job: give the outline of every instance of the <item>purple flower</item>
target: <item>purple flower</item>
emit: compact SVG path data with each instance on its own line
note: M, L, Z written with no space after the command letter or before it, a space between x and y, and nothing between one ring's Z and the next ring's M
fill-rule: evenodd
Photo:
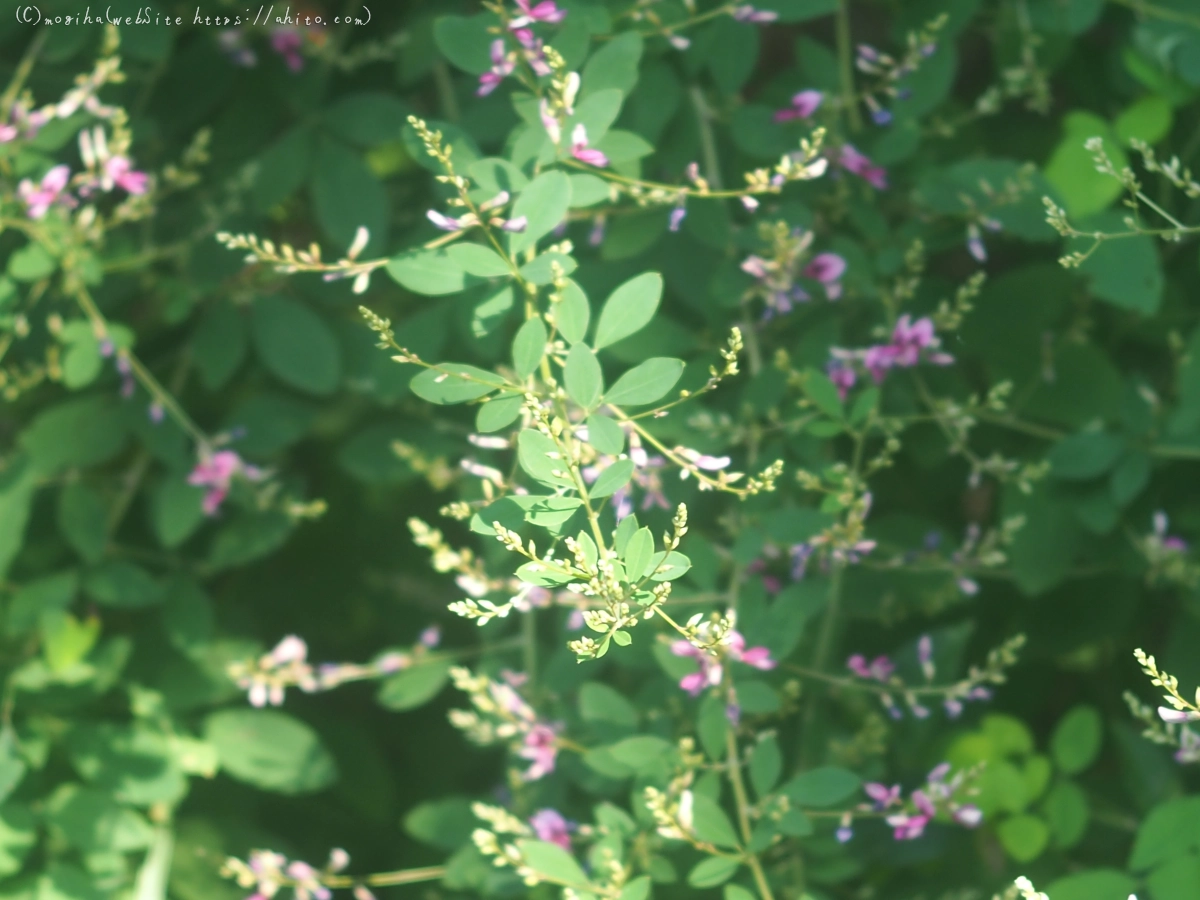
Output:
M493 68L479 76L480 85L477 91L477 96L486 96L495 90L504 79L514 71L515 62L506 52L505 42L501 39L497 39L491 43L490 54Z
M803 270L802 274L806 277L819 281L824 285L828 299L833 300L840 298L842 288L839 280L847 267L845 260L840 255L829 252L825 252L815 256Z
M930 635L923 635L919 640L917 645L918 659L925 677L927 681L931 681L935 674L935 667L932 658L932 653L933 647Z
M204 486L208 488L203 500L203 510L208 515L215 515L230 490L232 480L237 474L251 480L256 480L262 477L262 473L255 467L247 465L235 451L225 450L208 455L203 455L188 477L188 483L195 486Z
M566 850L570 851L571 847L570 831L572 830L568 822L555 809L543 809L538 811L529 819L529 823L532 828L538 840L556 844Z
M18 184L17 195L26 204L28 216L33 219L41 219L53 204L58 203L72 207L76 205L76 200L64 192L70 179L70 168L64 164L50 168L37 187L28 179L24 179Z
M429 649L435 648L440 644L441 635L440 628L435 625L428 627L422 631L417 642L422 646Z
M552 70L545 57L544 42L537 38L529 28L519 28L514 31L514 35L522 46L524 51L524 56L527 62L538 76L544 76L552 74Z
M852 839L853 835L852 824L853 818L851 813L848 812L843 814L838 828L835 833L836 839L841 843L845 843Z
M774 11L764 10L759 10L750 5L744 4L734 7L731 14L735 20L759 24L763 24L773 22L778 19L778 13Z
M880 190L888 188L886 170L873 164L870 160L850 144L845 144L841 149L835 161L839 165L846 170L863 178L874 187Z
M526 734L521 747L517 752L518 756L531 761L531 765L523 775L524 780L529 781L538 780L554 770L558 747L556 732L551 726L539 723L533 726Z
M572 140L571 153L574 158L589 165L601 168L608 166L608 159L602 151L588 147L588 140L585 126L581 123L576 125L572 134Z
M873 96L869 94L865 96L864 101L867 107L872 120L876 125L883 126L890 124L892 120L892 113L880 105Z
M669 219L669 230L673 232L679 231L682 222L686 215L686 206L680 205L674 208L670 214Z
M672 644L671 651L675 656L695 658L699 666L698 671L684 676L679 683L679 687L694 697L699 695L706 687L720 684L723 673L722 665L712 654L685 640L679 640ZM772 670L777 664L770 656L769 648L759 646L746 649L744 637L738 631L730 631L724 641L725 653L731 660L762 670Z
M275 30L271 38L272 48L283 57L289 69L294 72L299 72L304 67L304 61L300 51L303 39L301 34L296 28L284 27Z
M789 548L789 555L791 563L790 575L793 581L799 581L804 577L809 559L815 551L814 547L807 543L800 543Z
M838 390L840 399L844 401L850 389L855 385L857 378L855 370L851 366L835 361L830 363L827 369L828 376Z
M530 0L515 0L516 5L523 14L509 23L510 29L521 28L534 22L557 23L563 20L567 14L566 10L559 9L553 0L543 0L533 5Z
M874 803L876 809L881 810L889 808L900 802L901 788L899 784L888 787L880 783L867 783L863 786L865 792Z
M847 666L853 673L859 677L878 681L882 683L886 683L895 669L894 663L885 655L879 656L869 663L862 654L854 654L847 661Z
M798 92L792 96L789 107L777 111L774 115L774 121L778 123L800 119L808 119L819 107L823 100L823 92L811 89Z
M246 45L246 40L244 31L238 28L228 28L218 33L217 40L222 52L226 54L235 65L242 67L254 67L257 62L257 57L253 50Z
M923 833L924 829L930 818L926 815L910 815L906 813L900 813L886 818L887 823L893 828L895 840L909 840L919 838Z

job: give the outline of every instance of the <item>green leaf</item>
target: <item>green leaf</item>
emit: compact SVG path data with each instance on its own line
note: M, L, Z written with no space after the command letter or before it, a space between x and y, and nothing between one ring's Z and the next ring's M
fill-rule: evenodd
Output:
M1113 869L1097 869L1088 871L1075 873L1053 881L1042 890L1055 900L1125 900L1138 889L1137 882L1127 874ZM1156 899L1160 896L1156 890L1153 895Z
M469 275L481 277L508 277L513 273L507 262L492 248L477 243L459 242L446 248L447 256L465 272Z
M1044 173L1047 180L1059 193L1069 216L1084 217L1105 209L1123 192L1119 180L1097 172L1092 153L1083 145L1092 137L1104 138L1103 147L1118 172L1128 165L1126 154L1112 138L1108 122L1090 112L1078 110L1066 113L1063 119L1064 135L1045 166Z
M455 16L441 16L434 21L433 36L438 50L455 66L473 75L480 75L491 67L490 48L494 36L487 31L496 18L486 12L471 17Z
M452 405L477 399L498 389L506 384L502 376L470 365L453 363L444 363L432 368L425 369L415 376L410 383L410 388L415 395L429 402L441 405Z
M718 886L724 883L734 876L741 864L740 859L731 857L710 857L703 860L691 869L687 877L688 884L696 888L709 888Z
M390 211L388 191L366 164L361 155L335 140L323 138L318 142L310 189L316 219L331 242L342 247L349 247L359 227L367 227L370 236L366 253L372 254L386 245Z
M83 581L83 591L100 605L125 608L137 608L155 605L163 600L163 586L144 569L127 561L111 560L89 571Z
M58 261L47 252L39 243L29 243L12 252L8 260L7 272L14 280L30 282L40 280L51 275L58 268Z
M343 96L320 112L325 126L345 141L360 146L369 146L399 140L409 111L407 106L391 94L373 91L366 91Z
M587 208L608 201L611 195L610 183L598 176L585 172L570 174L572 189L571 208Z
M518 196L512 208L512 218L526 217L527 223L524 232L509 234L509 251L512 256L534 245L538 239L549 233L563 221L570 206L571 182L562 171L553 170L544 172L532 181Z
M622 90L615 88L590 91L576 106L574 115L567 121L563 134L571 134L577 124L584 125L590 144L594 146L603 138L619 115L625 95Z
M432 700L443 688L449 679L450 662L446 660L431 660L421 662L408 669L399 672L391 676L382 683L376 698L381 705L394 711L400 711L417 708Z
M37 484L36 477L32 467L18 463L4 472L0 472L0 580L5 578L12 563L22 546Z
M527 320L516 333L512 346L512 356L515 370L521 379L525 379L536 371L544 356L548 339L548 334L541 317L534 317Z
M139 806L178 802L187 792L187 778L177 763L174 751L165 734L141 724L130 726L107 723L77 725L70 731L68 745L72 764L82 777L94 787L106 791L119 802Z
M674 750L673 744L660 737L649 735L637 735L620 741L605 748L613 759L636 773L648 771L652 769L668 754Z
M654 152L654 146L639 135L633 132L620 129L613 129L606 134L603 139L595 143L596 148L603 152L611 165L617 165L644 158Z
M524 429L518 436L518 460L523 470L536 480L553 487L574 487L574 483L568 475L553 474L557 471L566 472L566 465L557 446L551 438L534 429Z
M10 726L5 726L0 732L0 808L24 777L27 767L17 749L15 733ZM4 826L0 825L0 831Z
M415 839L447 851L455 850L465 842L469 842L471 833L479 823L471 808L472 803L468 798L453 796L419 804L406 815L403 822L404 830Z
M1115 242L1104 242L1077 268L1089 281L1091 294L1115 307L1148 316L1154 315L1160 308L1165 286L1165 279L1157 242L1148 235L1138 235ZM1081 228L1100 230L1124 230L1123 216L1113 214L1097 221L1090 220L1080 224ZM1069 249L1083 249L1086 241L1079 239L1068 244ZM1090 247L1090 238L1085 244Z
M255 206L259 212L265 213L287 200L310 178L316 147L316 134L306 123L291 128L264 150L257 160L258 166L252 189L252 194Z
M584 720L590 723L612 726L623 729L633 729L637 727L638 716L636 708L618 691L600 682L588 682L581 686L579 693L579 713Z
M602 453L615 456L620 454L624 451L625 433L621 427L610 417L595 413L588 417L586 424L589 443L597 450Z
M781 789L796 805L815 807L827 807L836 805L848 799L861 789L862 780L854 772L838 767L826 766L816 768L803 773L788 781Z
M622 889L616 900L649 900L652 890L652 878L647 874L629 881Z
M1042 811L1050 827L1056 847L1068 850L1081 840L1086 830L1090 816L1090 811L1086 793L1072 781L1063 779L1057 782L1047 795L1042 806Z
M1052 473L1059 478L1073 480L1085 480L1095 478L1109 471L1116 463L1126 448L1124 442L1120 437L1101 432L1087 432L1066 437L1057 444L1048 455Z
M1140 824L1128 864L1131 871L1142 871L1194 849L1200 848L1200 795L1169 800L1154 807Z
M822 412L834 419L842 419L844 415L842 404L836 387L825 373L810 368L805 374L804 391L809 400Z
M188 484L187 479L176 473L164 479L152 496L151 523L157 537L162 546L171 549L179 546L193 534L205 518L202 506L204 489Z
M677 551L671 551L667 553L656 553L651 564L651 570L655 573L650 576L650 580L657 582L674 580L683 576L691 566L691 561L687 556Z
M236 371L244 359L249 345L248 331L244 317L231 302L219 299L213 301L201 318L192 335L192 352L203 386L211 391L222 387Z
M751 782L758 797L763 799L776 784L782 770L782 756L777 739L772 732L761 737L754 747L749 768Z
M547 285L553 283L556 277L555 266L559 269L562 275L568 275L572 273L578 268L578 264L573 257L558 252L548 251L540 254L533 260L520 267L520 276L534 285Z
M1051 751L1058 768L1069 774L1081 772L1093 763L1100 752L1103 728L1101 715L1093 706L1079 705L1070 709L1057 725L1051 739Z
M481 433L489 433L498 431L510 425L519 418L524 404L524 397L516 394L500 394L487 399L479 405L476 416L476 430Z
M548 881L561 885L585 889L589 883L586 875L573 856L557 844L541 841L521 839L516 842L528 867Z
M635 31L626 31L602 45L588 60L582 72L580 97L581 102L589 96L610 89L616 89L626 96L630 94L638 79L639 65L643 50L643 38Z
M240 565L263 557L277 549L284 543L295 527L295 521L279 510L269 510L238 515L222 527L212 545L209 556L209 566L218 571Z
M431 296L438 296L461 292L476 281L443 248L432 250L418 249L404 252L392 257L387 266L388 273L401 286L414 293Z
M652 320L661 299L664 281L659 273L648 272L629 280L613 291L602 308L597 325L595 339L595 348L599 350L639 331Z
M1157 95L1148 95L1139 99L1120 113L1114 122L1114 131L1119 140L1128 146L1132 140L1140 140L1152 146L1168 135L1171 129L1173 120L1173 112L1170 102L1164 97Z
M681 360L662 357L656 357L647 360L621 376L604 397L604 402L625 406L636 406L652 404L660 400L675 387L684 370L684 364Z
M95 563L103 556L108 540L107 529L109 511L103 497L94 490L80 482L75 482L63 488L59 495L58 514L58 526L70 545L87 562Z
M1037 858L1045 849L1049 840L1049 828L1043 820L1035 816L1027 814L1020 814L1004 819L997 827L997 834L1003 847L1010 857L1019 862L1029 862Z
M603 374L594 353L586 344L578 343L569 352L564 369L565 386L570 397L582 407L589 410L595 407L604 390Z
M738 836L732 823L717 801L702 793L693 792L693 830L700 840L725 848L737 848L739 844Z
M637 530L629 539L624 551L623 558L627 579L630 584L635 584L645 576L649 568L654 552L654 541L652 533L649 528L644 527Z
M40 615L39 622L42 652L48 666L53 673L64 673L84 659L95 645L100 633L100 621L95 615L81 621L61 610L45 610Z
M42 410L20 436L19 440L29 456L34 468L43 475L52 475L65 468L90 466L109 461L125 447L128 436L126 418L114 398L102 394L71 400Z
M80 321L66 324L59 336L67 346L61 360L63 384L70 389L77 390L92 383L102 370L103 360L100 351L100 344L96 337L94 330L89 323ZM81 327L72 329L73 324Z
M590 319L590 305L586 295L576 282L568 279L562 300L553 308L554 321L559 332L572 344L582 341L586 335Z
M316 732L305 723L281 711L249 709L228 709L209 714L204 723L204 738L216 747L222 769L234 778L264 790L284 794L312 793L330 786L337 780L337 769L334 759L322 744Z
M1153 900L1189 900L1196 893L1196 887L1200 882L1200 856L1189 854L1169 861L1152 872L1146 879L1146 885Z
M589 497L597 499L608 497L627 485L632 477L634 469L634 462L629 459L616 461L604 469L588 491Z
M1152 461L1150 455L1142 451L1135 450L1128 453L1112 471L1110 478L1110 490L1113 501L1119 506L1124 506L1134 500L1142 491L1149 481L1152 470Z
M12 875L20 870L25 859L37 843L37 819L27 805L11 802L0 807L0 877Z
M257 353L268 370L287 385L315 395L329 395L338 387L341 374L341 353L336 338L322 319L301 303L280 295L268 295L256 301L252 311L252 332Z

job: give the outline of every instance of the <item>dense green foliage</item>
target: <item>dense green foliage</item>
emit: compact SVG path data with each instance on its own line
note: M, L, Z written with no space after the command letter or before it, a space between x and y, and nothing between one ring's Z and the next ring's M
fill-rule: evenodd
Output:
M0 15L0 676L0 900L233 900L261 893L534 897L905 898L988 898L1025 874L1054 900L1200 899L1200 795L1194 794L1200 665L1200 284L1200 185L1187 169L1200 157L1200 8L1191 0L693 0L394 3L289 13L359 18L360 24L277 25L227 2L203 10L163 1L109 12L145 19L115 28L54 20L84 13L65 1Z

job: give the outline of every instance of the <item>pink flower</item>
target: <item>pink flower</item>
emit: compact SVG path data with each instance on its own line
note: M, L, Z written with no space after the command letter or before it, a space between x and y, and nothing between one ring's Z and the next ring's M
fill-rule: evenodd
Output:
M778 12L767 10L759 10L750 5L744 4L734 7L731 13L732 17L738 21L749 22L755 24L764 24L778 20Z
M523 14L509 23L510 29L520 28L533 22L557 23L563 20L567 14L566 10L559 9L553 0L543 0L535 4L528 0L514 0L517 6Z
M608 166L608 158L599 150L588 147L588 139L584 124L577 124L572 134L572 143L571 152L573 157L586 164L602 168Z
M131 194L144 194L147 188L148 176L143 172L132 170L132 165L129 159L123 156L116 156L108 159L105 164L105 173L107 178Z
M505 42L501 39L497 39L491 44L490 53L492 67L489 71L482 74L479 79L480 85L476 92L478 96L487 96L509 75L514 71L515 62L506 52Z
M9 124L0 125L0 144L6 143L15 139L19 133L17 126Z
M1168 707L1158 707L1158 713L1163 722L1173 724L1195 721L1200 721L1200 713L1187 710L1178 710Z
M886 818L887 823L894 828L894 839L899 840L909 840L919 838L923 833L925 827L930 817L923 815L911 816L905 813L901 813Z
M543 809L538 811L530 818L529 822L538 840L554 843L566 850L571 851L570 826L563 816L553 809Z
M873 164L870 160L851 145L845 144L841 149L835 162L843 168L863 178L875 188L882 190L887 189L886 170Z
M824 285L828 299L833 300L840 298L842 288L839 280L847 267L845 260L839 255L829 252L825 252L814 257L803 270L802 274L806 277L819 281Z
M289 69L294 72L298 72L303 69L304 61L300 50L303 40L302 36L298 30L286 27L275 30L271 37L272 48L283 57Z
M208 515L215 515L230 490L232 479L238 474L250 480L257 480L262 477L261 471L255 467L247 465L235 451L225 450L203 457L189 475L187 483L197 486L205 486L209 488L203 499L203 510Z
M71 207L75 205L74 199L64 192L70 178L70 168L64 164L50 168L37 187L28 179L23 179L18 186L18 196L26 204L29 217L33 219L41 219L53 204L60 202Z
M799 119L808 119L819 107L823 100L823 92L811 89L802 91L792 96L790 107L777 111L774 116L774 121L778 123Z
M514 31L514 34L523 48L526 61L538 76L544 76L552 74L552 70L545 57L543 41L537 38L532 31L527 28L521 28Z
M555 730L549 725L537 723L525 735L522 746L517 752L518 756L531 761L531 765L523 775L524 780L529 781L538 780L554 770L557 753L557 739Z
M418 641L420 645L428 649L436 648L440 642L441 638L441 632L439 627L435 625L427 628L421 632Z
M695 659L699 667L698 671L684 676L679 683L680 688L693 697L697 696L707 687L719 685L723 676L722 664L714 655L685 640L674 641L671 647L673 655ZM730 631L725 640L725 654L732 660L762 670L772 670L778 663L771 659L769 648L763 647L745 648L745 638L737 631Z
M827 372L828 376L837 389L840 399L844 401L850 389L856 384L857 376L854 369L850 366L835 362L829 366Z
M887 656L879 656L868 664L865 657L860 654L856 654L847 659L847 667L858 677L875 680L885 684L894 670L895 666Z
M874 802L876 808L882 810L897 804L900 800L901 790L900 785L895 785L888 787L880 783L865 783L863 789Z

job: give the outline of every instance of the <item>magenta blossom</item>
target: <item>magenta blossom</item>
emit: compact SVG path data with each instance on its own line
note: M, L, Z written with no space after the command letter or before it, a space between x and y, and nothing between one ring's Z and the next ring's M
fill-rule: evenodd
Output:
M699 666L698 671L684 676L679 683L680 688L693 697L698 696L706 687L719 685L723 675L722 664L710 653L685 640L678 640L671 645L673 655L694 658ZM762 646L746 648L744 638L738 631L730 631L723 641L724 655L730 659L763 670L771 670L778 664L771 659L769 649Z
M1155 536L1160 540L1163 549L1182 553L1187 551L1188 545L1181 537L1168 535L1168 519L1165 513L1158 511L1153 516L1153 527Z
M70 168L64 164L50 168L37 187L28 179L24 179L19 183L17 193L21 200L26 204L29 217L33 219L41 219L53 204L59 203L73 207L77 202L65 190L70 179Z
M840 279L847 267L846 261L840 255L828 252L824 252L815 256L801 272L804 276L815 280L823 284L828 299L835 300L841 296L842 289Z
M861 177L877 189L883 190L888 187L886 170L873 164L870 160L850 144L845 144L841 149L839 154L834 161L840 166L848 171Z
M230 489L233 478L239 475L250 480L259 480L264 474L257 468L246 464L235 451L225 450L203 456L188 477L188 483L195 486L203 486L209 488L203 499L203 510L208 515L215 515Z
M558 751L556 730L549 725L537 723L525 735L521 747L517 752L518 756L531 761L531 765L522 776L525 781L532 781L540 779L554 770Z
M148 177L146 173L132 170L132 164L128 158L123 156L114 156L107 160L104 167L106 179L111 181L131 194L139 195L145 193L147 187Z
M571 848L571 840L570 835L571 827L561 814L553 809L543 809L538 811L529 819L529 823L532 828L538 840L556 844L569 852Z
M808 119L819 107L823 100L823 92L809 89L799 92L793 95L790 101L791 105L787 108L779 110L774 114L774 121L778 123L794 120Z
M854 368L836 361L828 365L827 372L828 376L837 389L840 399L844 402L850 389L854 387L857 377Z
M604 153L597 149L588 147L588 138L584 124L577 124L573 130L571 152L573 157L582 162L600 168L607 167L608 159Z
M490 54L493 68L479 76L479 87L476 92L478 96L488 96L515 68L515 62L510 55L506 53L505 41L498 39L491 43Z
M523 27L534 22L557 23L563 20L567 16L567 11L558 8L554 0L543 0L534 4L529 0L514 0L522 15L508 23L511 30Z
M545 56L543 40L537 38L529 28L518 28L513 33L523 48L526 61L538 76L546 76L552 74L552 70Z
M864 790L874 803L876 809L883 810L900 803L901 791L900 785L894 785L889 788L885 785L873 782L864 784Z
M778 18L778 12L767 10L760 10L748 4L737 5L730 13L735 20L747 22L755 24L764 24L776 21Z
M859 677L878 681L882 683L886 683L894 671L895 667L891 660L886 656L882 655L877 657L869 663L862 654L854 654L847 661L847 666L853 673Z
M300 51L303 41L301 33L296 29L284 27L275 30L271 37L271 45L274 50L283 57L289 69L294 73L303 70L304 60Z

